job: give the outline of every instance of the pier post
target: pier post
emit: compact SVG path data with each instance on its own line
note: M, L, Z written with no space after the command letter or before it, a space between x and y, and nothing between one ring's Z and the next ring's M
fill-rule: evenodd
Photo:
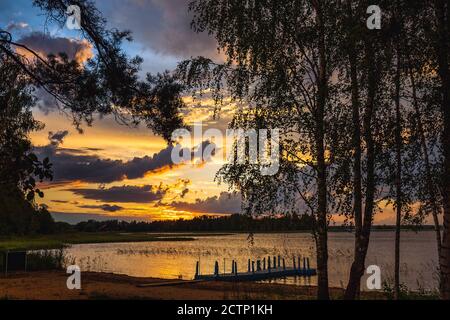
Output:
M197 261L196 264L195 278L197 278L199 275L199 261Z
M252 271L251 270L251 263L249 258L248 260L248 272Z
M268 261L268 270L270 273L271 267L271 260L269 256Z
M286 270L285 259L284 257L282 260L283 266L283 270Z
M281 258L279 254L278 256L278 263L277 264L279 269L281 266Z
M310 260L308 256L307 261L307 268L309 271L310 267Z
M232 264L231 273L234 274L235 272L234 273L235 264L234 260L232 260Z
M300 255L297 259L298 265L298 269L301 270L301 259Z
M234 270L236 276L238 272L237 269L237 263L235 260L234 265Z
M303 270L307 271L306 270L306 259L304 256L303 261Z
M264 256L263 263L263 270L266 270L266 259Z
M296 263L295 256L293 256L293 269L296 270Z
M257 271L261 271L261 260L257 260Z
M214 276L217 276L215 277L219 276L219 265L217 260L215 263L214 272Z
M277 267L276 261L276 257L274 255L273 260L273 268L276 269Z
M256 262L252 261L252 273L256 272L255 271L255 263Z

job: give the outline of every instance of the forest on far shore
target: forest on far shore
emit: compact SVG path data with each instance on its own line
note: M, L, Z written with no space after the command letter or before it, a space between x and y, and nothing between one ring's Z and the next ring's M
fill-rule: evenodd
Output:
M82 222L70 227L77 231L84 232L108 232L112 231L135 232L271 232L308 231L312 231L312 220L310 216L305 214L299 215L295 214L291 215L284 215L280 217L269 216L263 217L252 217L247 215L237 214L223 216L213 216L203 215L190 220L183 219L145 222L134 221L130 222L117 220L100 221L92 220ZM351 225L336 225L330 227L330 231L339 232L351 232L355 230ZM410 226L403 226L403 229L412 230L433 230L434 226L421 225L423 226L408 225ZM374 226L374 230L395 230L395 226L384 225Z

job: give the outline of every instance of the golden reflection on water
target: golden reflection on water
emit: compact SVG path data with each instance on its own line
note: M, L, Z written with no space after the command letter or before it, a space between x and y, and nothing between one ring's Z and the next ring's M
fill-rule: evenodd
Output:
M303 233L289 234L255 234L253 243L249 242L246 234L241 234L197 237L195 241L177 242L173 241L161 242L94 244L76 245L68 249L68 254L76 259L76 263L85 271L98 271L118 273L141 277L151 277L173 279L193 279L196 262L200 260L200 270L202 274L213 274L215 261L218 261L220 273L231 271L232 260L237 260L238 272L247 272L248 259L256 260L280 255L285 258L286 266L292 266L292 256L310 257L311 267L315 267L314 243L310 235ZM411 290L419 286L430 289L436 288L435 272L437 257L435 249L433 232L407 233L402 234L401 271L402 280ZM353 235L349 233L331 233L329 239L329 272L330 286L345 287L353 253ZM392 278L393 262L394 232L373 232L366 265L375 264L381 266L383 281ZM302 285L316 285L316 278L288 277L288 278L266 281L271 282Z

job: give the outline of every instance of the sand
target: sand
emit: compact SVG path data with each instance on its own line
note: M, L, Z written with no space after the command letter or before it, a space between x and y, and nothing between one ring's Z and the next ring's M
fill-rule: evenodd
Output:
M194 282L175 280L167 280L151 278L139 278L122 275L105 273L83 272L81 276L81 290L68 290L66 284L68 275L63 272L32 272L28 273L9 274L8 277L0 276L0 299L55 300L115 299L188 300L222 300L235 299L239 300L258 299L287 299L292 300L315 299L316 287L305 287L290 285L246 282L240 283L221 282L217 281L209 282ZM337 298L342 295L342 289L331 289L331 295ZM370 298L382 298L381 294L373 294Z

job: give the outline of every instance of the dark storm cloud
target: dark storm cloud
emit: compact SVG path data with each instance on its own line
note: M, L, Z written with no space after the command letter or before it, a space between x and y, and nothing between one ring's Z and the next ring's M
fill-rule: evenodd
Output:
M69 201L61 200L51 200L51 202L64 204L69 203Z
M154 51L179 57L186 58L193 56L202 55L211 57L217 54L217 45L215 40L206 33L197 34L191 29L192 13L188 11L189 0L114 0L105 2L100 2L96 3L107 18L110 25L122 29L132 30L135 40L147 47L153 49Z
M195 55L202 55L209 56L217 54L217 44L215 40L206 33L195 33L191 28L191 23L193 16L192 12L188 12L188 3L191 1L181 0L173 0L169 1L165 0L153 0L161 9L163 13L162 20L162 29L157 44L169 53L172 53L178 56L182 56L189 57Z
M69 134L68 130L63 130L65 131L58 131L55 133L54 133L50 131L48 135L48 139L49 139L51 144L57 146L62 143L65 137Z
M99 209L108 212L115 212L123 210L124 208L120 206L115 205L103 204L101 205L86 205L78 206L79 208L90 209Z
M55 133L49 132L49 145L41 147L35 147L35 152L40 159L49 158L53 166L54 182L79 181L91 183L109 183L117 181L136 179L144 177L146 173L157 171L165 168L169 168L173 166L173 162L171 158L173 146L169 146L162 150L152 156L136 157L129 161L104 159L96 155L89 154L85 149L68 149L59 147L68 133L67 131L59 131ZM198 150L192 152L193 157L197 157L206 162L209 158L203 159ZM205 148L211 143L207 141L202 143L202 147ZM215 153L213 148L212 154Z
M48 34L40 32L31 32L18 40L18 43L22 44L35 51L44 58L49 54L58 55L61 53L65 53L70 60L75 60L80 63L83 63L93 56L92 46L87 40L78 40L61 37L53 37ZM31 58L34 57L26 51L19 48L19 52Z
M46 115L50 114L49 113L58 109L58 103L56 99L43 89L41 88L36 88L35 92L35 96L37 100L36 103L37 107Z
M80 149L66 149L58 147L69 132L66 131L59 131L55 133L50 132L49 137L50 145L35 148L35 152L41 159L48 157L53 165L54 181L80 181L94 183L109 183L126 179L135 179L144 177L146 173L168 167L172 166L171 153L173 147L169 146L152 156L146 156L141 158L137 157L129 161L103 159L96 155L87 154L86 150Z
M240 194L224 192L222 192L219 197L216 196L207 198L204 200L196 199L195 203L178 202L174 202L168 205L176 209L193 212L200 213L211 213L228 214L239 213L241 210L241 198Z
M105 150L101 148L97 148L87 147L89 148L85 148L85 150L94 151L100 151Z
M149 203L161 200L168 190L163 187L156 187L151 185L135 186L123 185L125 186L115 186L110 188L88 189L89 188L81 189L68 189L65 191L70 191L87 199L96 200L106 202L131 203Z
M180 196L182 198L184 198L187 194L188 192L189 194L189 190L188 188L184 188L181 193Z
M146 173L167 167L172 166L171 155L172 147L168 147L153 155L153 157L147 156L141 158L137 157L129 161L102 159L95 155L85 155L81 149L77 152L82 154L77 154L70 150L43 147L38 149L38 154L42 157L49 157L53 167L55 181L80 181L94 183L109 183L126 179L135 179L144 177Z

